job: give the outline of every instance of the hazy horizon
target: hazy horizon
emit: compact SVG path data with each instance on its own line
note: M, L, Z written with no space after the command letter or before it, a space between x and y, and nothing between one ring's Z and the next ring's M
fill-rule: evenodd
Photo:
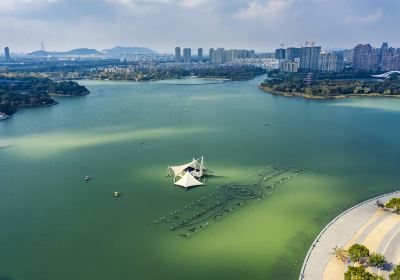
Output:
M47 51L63 51L78 48L93 48L99 50L116 46L147 47L162 53L172 53L175 46L194 48L202 47L206 50L211 47L240 48L253 49L259 52L274 51L282 42L289 46L298 46L306 41L314 41L325 49L351 48L360 43L370 43L375 46L380 46L383 41L387 41L392 46L400 47L400 40L397 33L395 20L400 11L400 2L393 0L374 1L370 0L339 0L335 1L321 0L256 0L252 1L234 0L229 1L213 0L103 0L0 0L0 33L3 39L1 47L9 46L12 53L36 51L40 49L43 41Z

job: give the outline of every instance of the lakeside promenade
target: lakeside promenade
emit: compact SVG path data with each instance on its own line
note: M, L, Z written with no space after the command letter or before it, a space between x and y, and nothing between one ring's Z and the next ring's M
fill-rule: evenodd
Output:
M386 202L395 197L400 197L400 191L397 191L370 199L354 206L342 213L334 219L321 231L312 244L305 258L299 278L300 280L343 279L343 275L346 265L340 263L333 258L332 250L335 246L346 247L356 243L360 243L369 246L371 250L386 254L387 259L396 265L400 257L400 249L395 248L389 244L394 244L400 240L400 215L390 215L390 211L377 208L376 201L378 200Z

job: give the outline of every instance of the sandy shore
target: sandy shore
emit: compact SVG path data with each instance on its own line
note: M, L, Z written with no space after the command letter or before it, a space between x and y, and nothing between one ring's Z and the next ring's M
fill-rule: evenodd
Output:
M351 208L337 217L329 224L324 229L317 238L310 249L305 259L300 277L300 279L313 280L330 280L343 279L343 274L348 267L334 258L332 254L332 249L336 246L347 248L356 243L365 244L370 250L385 254L388 261L396 264L400 258L400 252L394 244L400 240L400 216L389 211L377 208L376 203L377 198L374 198ZM379 200L385 202L394 197L400 197L400 191L379 197ZM377 269L373 272L379 272Z
M338 261L335 257L332 256L329 262L326 266L323 275L323 280L329 280L342 279L344 274L346 270L346 266L342 262ZM372 225L381 218L384 217L387 212L377 210L372 216L356 233L351 239L351 240L347 242L344 248L348 249L352 245L356 243L360 243L359 239L362 238L363 233Z

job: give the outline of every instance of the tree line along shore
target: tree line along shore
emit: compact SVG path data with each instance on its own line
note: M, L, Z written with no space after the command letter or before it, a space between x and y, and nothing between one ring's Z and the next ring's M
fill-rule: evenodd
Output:
M370 74L365 72L353 72L333 74L307 73L281 73L271 72L268 79L266 79L258 87L268 93L286 96L295 96L310 99L335 99L351 97L378 97L383 96L400 97L400 75L394 74L388 78L383 80L374 80L370 78Z
M215 67L210 67L187 69L183 67L167 68L128 71L125 69L117 69L114 71L92 71L85 74L88 79L103 80L119 80L142 81L152 81L184 78L194 76L201 78L214 79L222 79L236 81L245 80L249 80L266 73L266 70L256 67L240 66L242 67L233 67L213 66Z
M67 81L57 82L50 80L52 79L27 76L20 77L10 76L4 76L0 76L0 113L1 113L11 116L20 108L49 106L57 104L56 100L52 98L52 95L57 96L79 96L89 94L89 92L86 87L80 85L76 82L72 81Z

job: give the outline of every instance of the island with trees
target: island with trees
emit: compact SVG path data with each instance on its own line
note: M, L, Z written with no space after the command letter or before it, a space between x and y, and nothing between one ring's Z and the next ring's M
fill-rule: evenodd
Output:
M351 97L377 97L381 96L400 97L400 75L394 75L384 80L374 80L367 78L370 76L363 73L352 72L350 73L340 73L334 74L324 73L272 73L269 78L260 84L260 89L272 94L287 96L296 96L311 99L333 99Z
M217 65L205 63L197 64L179 64L164 62L138 62L126 62L114 59L105 59L103 60L81 60L73 61L42 60L24 61L24 63L8 65L2 69L0 71L9 75L28 75L38 77L49 78L53 80L76 80L80 79L99 80L152 81L184 78L192 76L209 79L240 80L249 80L266 73L265 69L251 65L240 65L236 64L222 65Z
M220 79L236 81L252 79L259 75L265 74L266 70L258 67L246 66L239 66L235 67L231 66L214 66L192 67L163 67L147 69L133 69L129 70L129 68L116 68L111 71L108 69L97 69L86 73L86 79L105 80L119 80L142 81L153 81L171 79L178 79L193 76L201 78L214 79Z
M82 86L75 82L69 81L56 82L46 78L42 78L26 76L19 77L17 76L0 76L0 112L9 116L14 114L19 108L51 106L57 104L57 101L51 97L52 95L63 96L76 96L85 95L89 93L86 87Z

